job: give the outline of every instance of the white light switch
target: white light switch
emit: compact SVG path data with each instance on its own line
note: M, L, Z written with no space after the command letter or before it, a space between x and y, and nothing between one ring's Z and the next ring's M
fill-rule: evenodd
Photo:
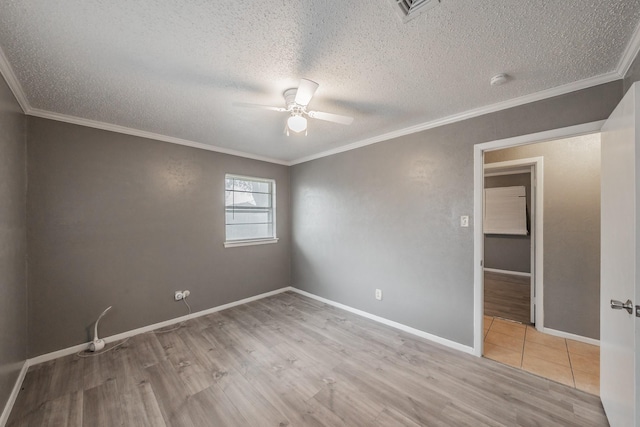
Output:
M463 227L469 227L469 216L468 216L465 215L460 217L460 226Z

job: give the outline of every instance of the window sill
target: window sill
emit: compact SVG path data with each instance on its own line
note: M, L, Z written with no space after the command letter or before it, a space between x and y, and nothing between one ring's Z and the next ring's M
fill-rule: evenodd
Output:
M260 245L268 244L277 243L279 239L277 238L270 238L266 239L243 240L229 241L225 241L224 246L225 248L245 246Z

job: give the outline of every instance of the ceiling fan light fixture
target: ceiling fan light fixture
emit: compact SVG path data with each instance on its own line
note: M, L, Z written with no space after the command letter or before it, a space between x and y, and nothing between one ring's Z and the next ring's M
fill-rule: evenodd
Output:
M288 89L283 92L286 108L265 105L251 104L236 104L241 106L252 107L281 112L286 112L289 116L284 129L284 133L289 136L291 132L299 133L304 132L305 137L308 133L307 122L307 117L324 121L346 125L350 125L353 121L353 117L318 111L307 111L307 107L319 86L317 83L307 79L301 79L298 88L292 88Z
M307 129L307 119L300 115L293 115L288 118L287 123L288 129L294 132L299 133Z

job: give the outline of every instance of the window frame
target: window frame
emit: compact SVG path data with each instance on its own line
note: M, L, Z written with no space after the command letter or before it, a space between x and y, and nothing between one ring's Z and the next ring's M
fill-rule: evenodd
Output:
M225 237L224 246L225 248L234 247L258 245L277 243L279 239L277 236L277 229L276 225L277 221L276 210L276 183L275 179L254 177L250 176L227 173L226 172L224 181L225 203L224 207L225 229ZM229 240L227 234L227 227L228 225L226 220L227 216L226 195L226 183L227 179L234 179L259 182L265 183L269 183L271 188L270 197L271 195L271 205L272 227L273 232L271 237L263 238L253 238Z

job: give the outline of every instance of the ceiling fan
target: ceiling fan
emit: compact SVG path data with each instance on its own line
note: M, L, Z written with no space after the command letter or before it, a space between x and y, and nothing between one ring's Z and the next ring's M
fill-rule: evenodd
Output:
M288 137L290 130L296 133L305 132L307 135L307 117L346 125L350 125L353 121L353 117L318 111L307 111L307 107L320 84L304 78L300 80L298 88L287 89L283 94L286 107L279 107L251 104L239 104L243 106L261 108L273 111L290 113L285 130Z

